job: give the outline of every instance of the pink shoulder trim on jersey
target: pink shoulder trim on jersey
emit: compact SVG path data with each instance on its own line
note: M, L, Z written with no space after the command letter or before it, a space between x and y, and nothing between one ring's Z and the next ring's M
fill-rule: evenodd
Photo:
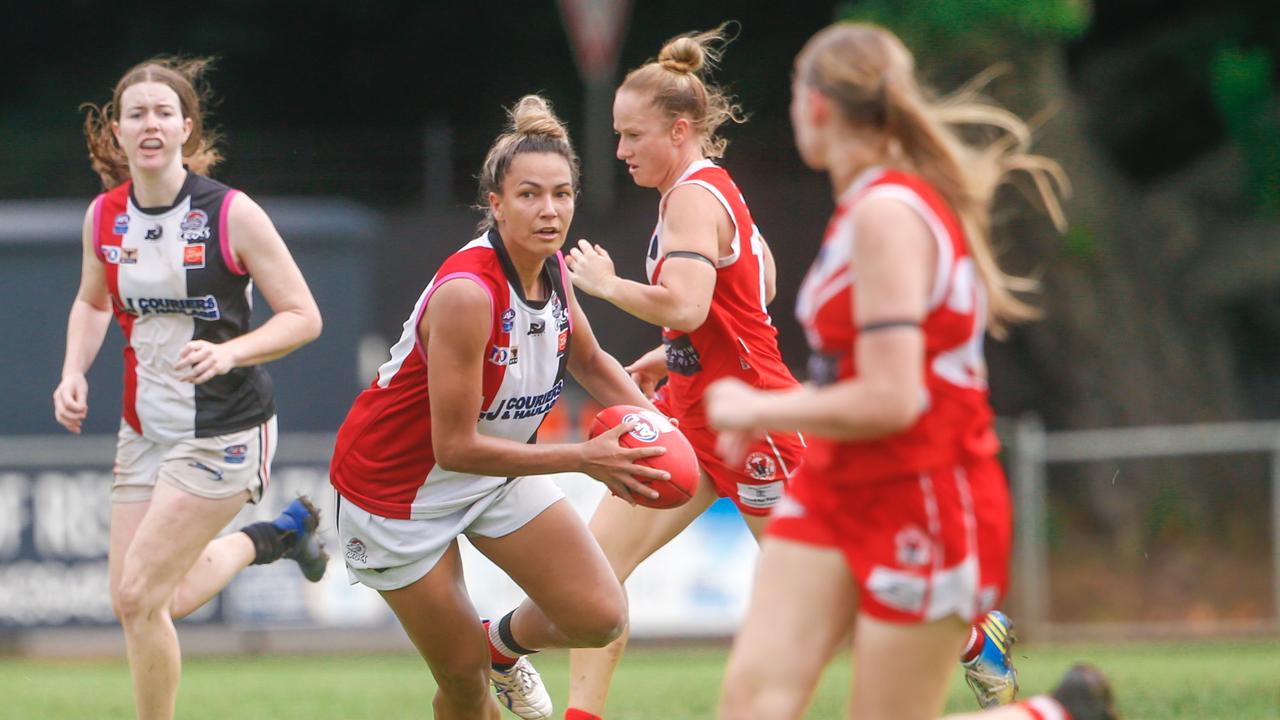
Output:
M230 245L228 222L228 213L231 202L235 195L239 194L239 190L229 189L225 196L219 214L219 242L222 255L225 264L232 273L238 275L244 275L248 272L238 264Z
M561 275L561 281L566 289L566 306L565 310L567 315L570 333L574 332L573 323L573 316L572 309L568 306L569 292L568 288L570 284L566 263L562 252L558 250L556 256L559 264Z
M468 279L480 286L488 294L491 304L491 315L497 303L492 289L481 277L473 273L465 272L455 272L447 275L434 282L428 290L415 317L413 327L415 328L414 343L424 363L427 361L426 348L422 346L419 335L416 330L420 325L422 317L433 294L448 281L458 279Z
M100 232L105 193L101 193L95 198L92 213L92 234L94 251L99 259L105 261L101 245L101 239Z

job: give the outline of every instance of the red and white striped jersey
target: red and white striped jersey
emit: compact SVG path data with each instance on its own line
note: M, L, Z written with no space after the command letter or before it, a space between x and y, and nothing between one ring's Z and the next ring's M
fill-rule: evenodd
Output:
M705 159L692 163L660 201L658 221L648 248L646 267L649 283L657 284L666 255L662 240L663 217L669 192L685 185L697 185L709 191L727 211L735 229L730 254L716 259L716 282L706 321L690 333L664 328L662 334L669 374L661 395L670 411L687 429L707 426L703 397L707 386L722 377L736 377L759 389L785 389L799 385L782 360L777 341L777 332L767 311L763 240L738 187L724 169Z
M173 369L185 344L195 339L221 343L249 332L252 305L251 278L231 251L227 215L236 190L190 171L173 204L163 208L140 208L132 194L132 182L126 182L96 197L91 212L95 253L103 265L116 319L125 336L122 416L131 428L149 439L162 442L227 434L261 425L276 413L271 380L262 366L238 367L197 386L185 380Z
M505 483L510 478L481 476L446 470L437 465L432 445L428 377L428 359L417 330L433 292L449 281L469 281L485 289L491 300L490 334L484 360L481 411L476 423L479 434L521 442L532 442L541 423L561 394L569 351L571 324L562 254L558 253L544 263L544 273L552 290L547 300L533 302L524 297L522 286L497 232L476 238L446 260L420 296L404 325L402 335L370 386L357 397L338 433L330 469L331 482L344 498L368 512L393 519L423 519L445 514L467 505Z
M816 436L809 439L806 465L838 482L862 482L903 475L995 454L999 446L992 429L983 346L986 324L986 293L968 250L961 222L940 194L921 178L900 171L877 168L864 172L842 196L825 232L824 242L799 291L796 310L812 350L809 367L810 381L820 385L855 377L857 333L853 300L857 269L852 263L854 206L868 198L893 198L914 209L925 222L937 244L937 263L922 329L925 341L924 410L912 427L902 433L869 441L841 442Z

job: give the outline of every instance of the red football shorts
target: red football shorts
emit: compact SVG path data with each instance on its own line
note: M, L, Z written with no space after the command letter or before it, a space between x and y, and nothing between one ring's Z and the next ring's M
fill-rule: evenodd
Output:
M692 445L702 470L710 477L718 496L730 498L744 515L767 516L781 500L789 482L801 464L805 448L802 438L797 433L769 433L749 448L744 461L740 465L730 466L718 455L716 447L718 432L709 427L692 428L681 425L679 428ZM666 415L670 413L660 395L654 406Z
M766 533L771 536L842 551L859 590L860 611L884 621L929 622L954 613L969 623L997 606L1007 589L1012 527L1011 507L1006 479L997 459L978 459L963 465L875 483L832 483L833 478L810 475L802 468L789 487L787 496L778 506Z

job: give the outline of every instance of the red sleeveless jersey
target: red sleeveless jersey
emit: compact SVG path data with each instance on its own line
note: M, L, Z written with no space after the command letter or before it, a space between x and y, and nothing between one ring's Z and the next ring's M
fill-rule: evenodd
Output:
M969 251L961 223L946 201L925 180L907 173L876 168L863 173L843 195L827 227L824 242L799 291L796 312L811 345L810 382L825 384L855 377L857 333L853 303L856 268L852 266L853 208L864 199L887 197L901 201L916 211L928 226L937 245L937 269L931 287L927 313L922 326L925 342L923 411L911 429L875 440L843 442L820 437L810 437L805 467L838 483L876 481L992 456L998 449L988 397L983 345L986 322L986 294Z
M695 184L711 192L727 211L735 227L730 254L716 260L716 279L712 300L706 320L690 334L664 327L663 336L669 375L661 394L667 408L689 429L708 425L702 398L708 384L724 377L736 377L755 387L765 389L786 389L799 385L782 360L777 341L777 332L768 313L765 296L764 244L741 193L726 171L707 160L692 163L659 203L659 218L647 252L647 275L651 284L657 284L665 257L661 234L666 198L674 188Z

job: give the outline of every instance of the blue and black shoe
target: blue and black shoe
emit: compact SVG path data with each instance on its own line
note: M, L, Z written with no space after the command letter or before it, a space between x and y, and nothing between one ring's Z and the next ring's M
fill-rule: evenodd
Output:
M281 514L271 524L280 530L286 539L286 549L281 557L292 559L297 562L304 576L308 581L317 582L323 578L328 564L329 556L316 531L319 524L319 511L306 496L300 496L288 505Z
M1011 649L1016 640L1013 630L1013 622L1008 616L996 609L986 615L978 626L983 635L983 645L977 657L964 663L966 680L981 707L988 708L1013 702L1018 692L1017 672L1012 663Z

